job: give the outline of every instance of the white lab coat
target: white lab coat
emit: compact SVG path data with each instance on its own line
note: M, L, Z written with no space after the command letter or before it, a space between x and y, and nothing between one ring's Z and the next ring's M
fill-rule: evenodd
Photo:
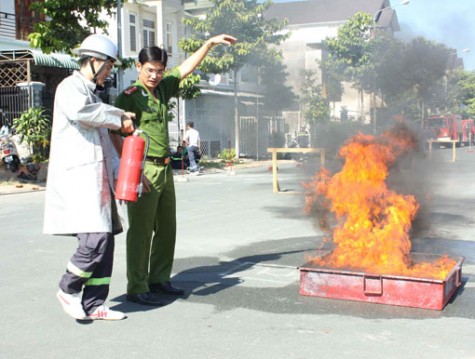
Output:
M112 232L122 229L115 205L112 206L113 197L110 190L114 185L114 163L117 164L117 156L108 133L108 129L121 129L121 117L124 111L104 103L94 94L95 84L76 71L58 85L55 97L53 121L45 203L44 232L48 234L56 234L73 235L79 233ZM112 228L112 215L118 225Z

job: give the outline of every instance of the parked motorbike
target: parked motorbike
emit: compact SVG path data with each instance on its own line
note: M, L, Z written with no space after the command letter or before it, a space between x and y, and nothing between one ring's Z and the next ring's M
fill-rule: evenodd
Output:
M10 128L5 124L0 130L0 153L1 159L4 164L6 169L14 173L19 169L21 163L15 143L12 139L12 134Z

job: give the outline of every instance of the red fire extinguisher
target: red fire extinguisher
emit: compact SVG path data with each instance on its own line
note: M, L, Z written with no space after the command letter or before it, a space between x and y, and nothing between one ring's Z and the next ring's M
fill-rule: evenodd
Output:
M143 169L146 155L148 148L148 144L146 149L146 141L138 135L145 132L136 129L133 134L125 138L123 145L121 157L117 184L116 185L116 199L132 202L136 202L142 193L142 185Z

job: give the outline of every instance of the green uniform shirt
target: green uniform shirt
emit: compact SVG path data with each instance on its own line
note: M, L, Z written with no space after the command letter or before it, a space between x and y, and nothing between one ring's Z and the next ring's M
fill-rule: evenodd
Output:
M134 84L119 95L114 106L136 114L135 125L147 134L149 139L149 143L148 156L161 157L166 157L169 153L168 119L168 103L171 98L177 94L181 75L177 67L168 75L163 78L155 89L155 98L149 90L138 80ZM146 136L140 135L145 138Z

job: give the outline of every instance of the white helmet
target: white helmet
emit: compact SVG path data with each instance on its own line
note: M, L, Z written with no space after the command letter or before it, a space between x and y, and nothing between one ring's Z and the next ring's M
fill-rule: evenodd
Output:
M84 39L79 48L73 49L72 52L77 55L84 56L90 56L102 60L106 60L110 59L114 60L117 65L120 65L120 61L118 61L117 54L117 47L115 43L109 38L103 35L93 34Z

